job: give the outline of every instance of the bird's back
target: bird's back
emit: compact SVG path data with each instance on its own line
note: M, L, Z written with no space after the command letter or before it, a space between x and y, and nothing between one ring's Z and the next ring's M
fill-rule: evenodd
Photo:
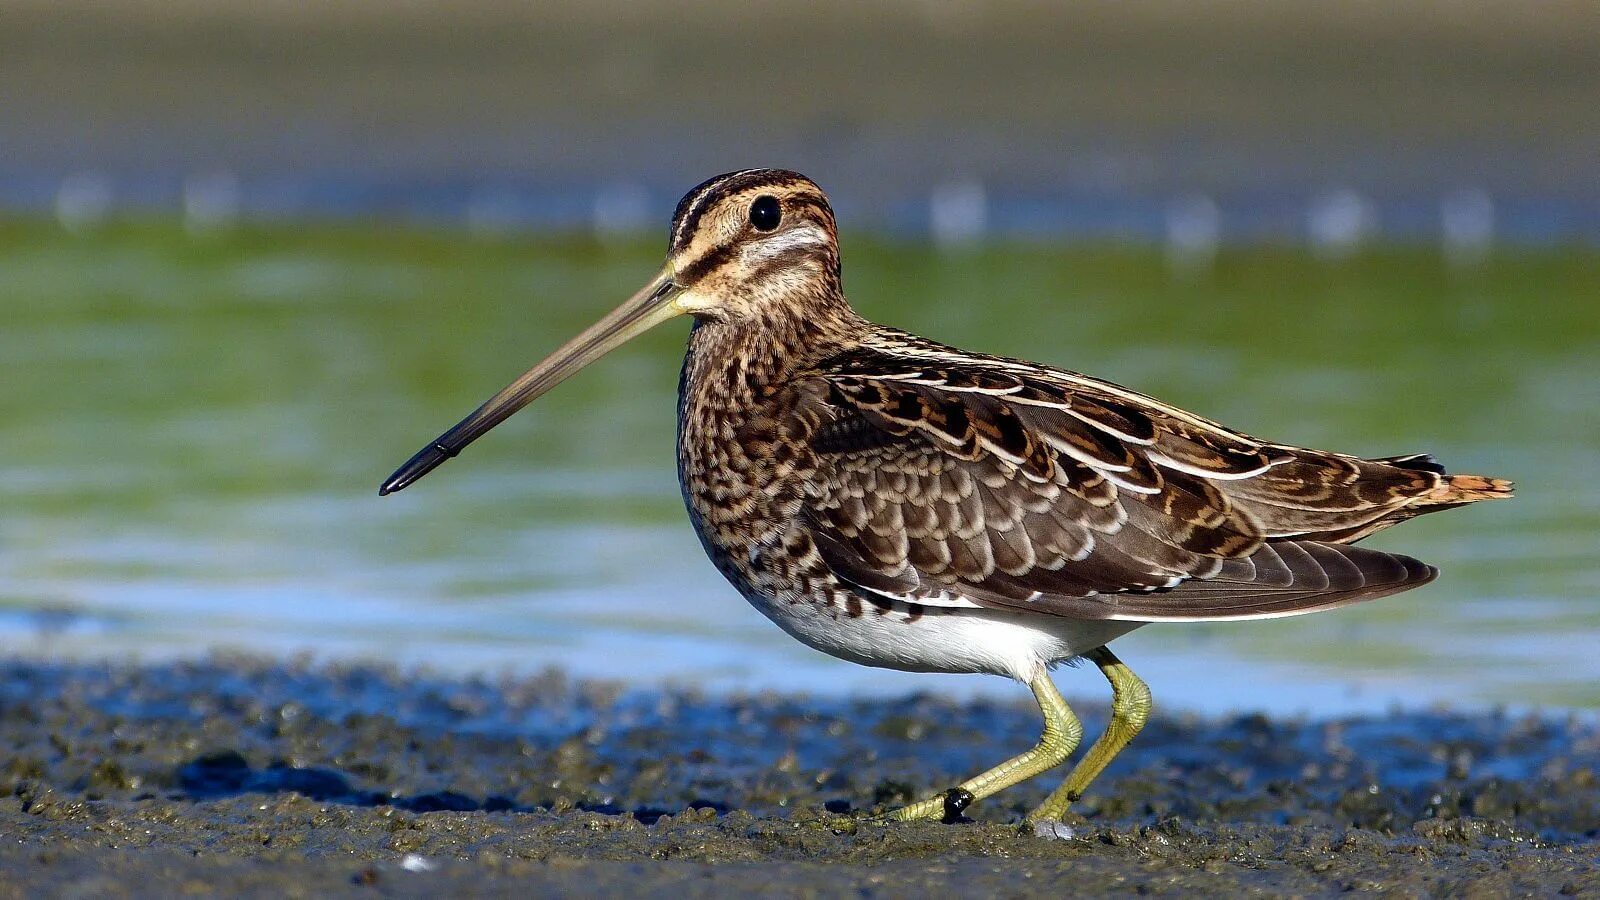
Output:
M788 378L762 408L797 464L776 467L797 482L788 493L794 526L806 530L834 575L861 591L936 606L1015 609L1077 618L1160 619L1254 618L1297 614L1382 596L1431 580L1435 570L1407 557L1349 546L1365 536L1417 514L1511 494L1509 482L1475 476L1451 476L1427 455L1370 459L1262 441L1114 384L1023 361L968 353L873 325L853 341Z

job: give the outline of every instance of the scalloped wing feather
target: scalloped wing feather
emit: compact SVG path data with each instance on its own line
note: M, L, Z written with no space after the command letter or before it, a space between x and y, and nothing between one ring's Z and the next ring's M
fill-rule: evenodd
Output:
M845 580L880 593L918 603L1014 607L1073 617L1162 619L1259 617L1314 610L1384 595L1431 579L1433 570L1406 557L1315 543L1354 540L1438 504L1452 479L1423 455L1376 460L1270 444L1108 383L1023 362L964 353L887 330L877 346L863 346L827 361L804 379L801 420L817 423L808 436L817 461L806 487L806 517L830 566Z

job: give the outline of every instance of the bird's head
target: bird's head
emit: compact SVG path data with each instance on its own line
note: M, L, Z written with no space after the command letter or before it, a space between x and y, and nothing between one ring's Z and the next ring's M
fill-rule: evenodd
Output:
M819 187L804 175L777 169L747 169L712 178L690 191L679 203L673 218L668 254L662 270L627 301L551 354L403 464L380 488L380 495L401 490L456 454L468 444L599 357L662 322L684 314L705 322L735 325L782 318L790 322L820 319L845 309L839 289L839 258L833 210Z
M775 169L751 169L718 176L692 189L679 203L673 220L667 264L662 274L679 288L673 303L682 311L710 321L734 321L772 311L773 306L790 307L821 294L838 294L839 260L834 213L819 186L801 174Z

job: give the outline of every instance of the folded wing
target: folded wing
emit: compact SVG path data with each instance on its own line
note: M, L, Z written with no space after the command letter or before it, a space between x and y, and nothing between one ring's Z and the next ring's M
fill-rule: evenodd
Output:
M1406 515L1449 478L1415 456L1380 462L1268 444L1113 385L1013 360L973 356L906 336L887 347L865 347L826 362L796 384L795 416L815 455L802 512L823 557L837 576L863 590L919 604L1017 609L1071 617L1145 621L1262 618L1310 612L1386 595L1428 581L1437 573L1415 559L1344 545Z

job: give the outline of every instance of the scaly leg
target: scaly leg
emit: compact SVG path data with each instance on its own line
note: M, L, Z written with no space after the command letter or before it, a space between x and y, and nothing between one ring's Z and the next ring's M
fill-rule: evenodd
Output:
M1083 733L1082 724L1057 691L1046 670L1041 670L1029 684L1042 711L1045 725L1040 741L1034 748L968 780L944 793L893 812L890 817L901 820L936 818L952 821L971 803L1060 765L1078 746Z
M1063 784L1028 817L1029 821L1060 820L1071 804L1080 798L1089 785L1141 730L1147 721L1152 707L1152 699L1149 687L1107 648L1103 647L1085 656L1098 666L1113 688L1111 719L1104 733L1072 770Z

